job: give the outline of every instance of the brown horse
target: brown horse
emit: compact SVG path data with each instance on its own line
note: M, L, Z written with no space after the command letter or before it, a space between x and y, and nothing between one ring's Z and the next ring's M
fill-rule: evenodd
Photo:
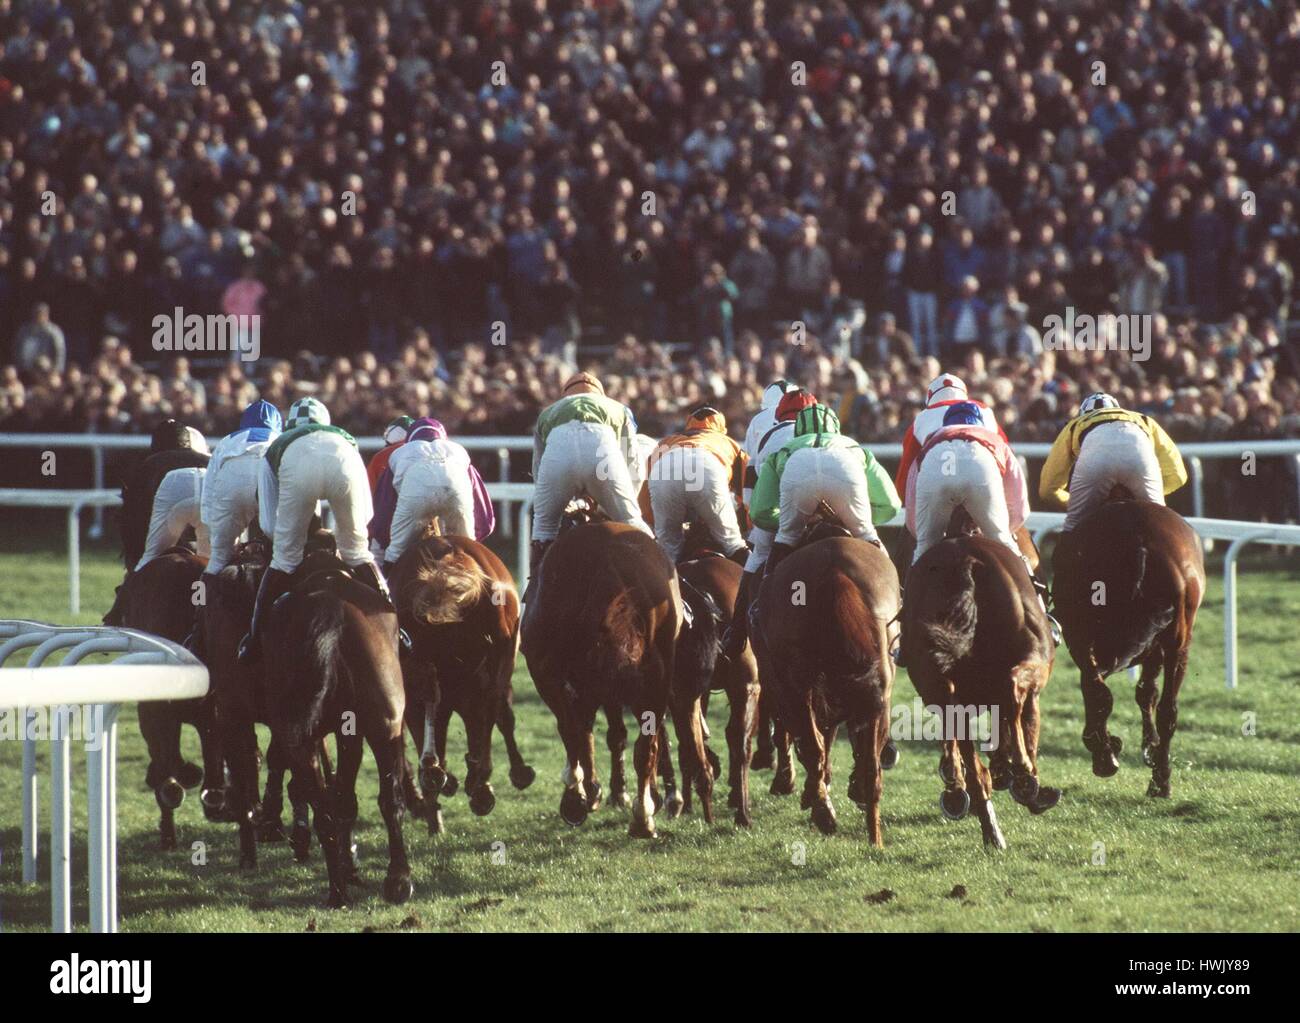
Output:
M701 651L694 656L679 649L679 661L696 664L698 681L693 682L679 663L677 673L681 685L695 685L704 698L711 691L724 691L728 697L730 712L727 726L729 807L736 810L736 824L747 827L751 824L749 774L753 740L757 730L760 692L757 663L752 648L747 645L741 657L733 661L716 655L716 641L712 651ZM741 566L721 556L706 556L678 563L678 573L684 589L688 586L709 599L706 606L696 610L696 614L713 615L712 629L719 637L731 621L742 572ZM689 799L692 780L684 778L683 785Z
M882 755L889 738L889 708L895 669L889 654L889 628L898 613L899 595L898 575L887 555L871 543L843 537L829 537L797 547L763 581L758 599L756 627L752 633L763 688L775 694L778 717L790 732L807 775L802 803L822 833L835 832L836 818L829 794L831 747L840 723L848 724L854 760L848 796L865 811L870 843L883 846L879 806L882 789Z
M307 554L290 590L269 609L265 636L275 638L264 648L266 683L271 710L273 743L280 744L311 808L329 876L329 907L346 905L349 885L359 883L351 856L353 830L357 814L356 783L365 744L369 745L379 772L379 804L388 832L389 862L383 893L390 902L403 903L414 893L402 831L405 764L403 722L405 695L398 649L398 620L386 601L370 587L352 578L337 557L324 551ZM337 743L337 771L331 779L320 745L331 732Z
M522 648L537 690L555 715L567 758L560 812L567 824L582 824L596 798L593 729L597 709L630 706L640 726L634 757L637 779L630 835L653 838L655 808L652 791L666 718L671 704L679 743L691 745L688 755L706 820L711 821L711 776L703 749L702 721L697 709L675 701L673 678L677 639L683 627L680 591L675 569L654 539L631 525L601 522L575 526L562 532L545 555L523 623Z
M144 702L137 708L140 727L151 758L146 774L146 784L153 790L160 810L160 845L165 851L177 848L174 812L184 801L185 790L202 783L200 796L206 818L215 821L225 820L226 798L223 756L215 716L215 696L210 692L204 697L192 700ZM154 634L179 644L190 634L196 617L195 585L207 561L188 548L177 546L163 553L132 575L127 585L124 621L126 627ZM199 734L203 764L202 768L183 760L180 747L181 724L190 724Z
M268 747L265 797L258 799L259 755L255 724L270 724L271 717L260 665L240 665L236 653L240 641L249 629L257 587L269 561L269 544L256 538L238 547L233 561L207 583L206 601L199 615L199 643L209 670L223 746L230 772L230 809L239 825L241 867L256 867L256 841L283 841L285 837L282 820L285 764L283 752L275 742ZM293 827L291 842L295 858L302 863L307 857L310 844L309 807L293 784Z
M1055 650L1047 618L1022 560L999 542L950 527L949 536L926 552L908 571L902 621L902 650L915 688L927 705L943 712L944 730L940 772L946 786L939 803L948 819L961 819L970 808L969 786L976 786L976 808L985 845L1007 847L991 802L992 791L1010 785L1013 797L1037 815L1058 804L1061 790L1040 786L1038 779L1039 694L1050 676ZM996 728L996 749L991 757L992 775L981 759L976 744L977 716L986 707L990 713L990 729Z
M1084 745L1092 753L1094 775L1107 778L1117 773L1122 741L1106 731L1113 700L1104 678L1130 665L1142 667L1135 695L1143 717L1142 759L1153 771L1147 795L1166 798L1170 793L1170 747L1177 725L1179 692L1185 676L1195 617L1205 591L1203 553L1198 535L1174 510L1154 503L1120 499L1103 504L1074 530L1061 536L1054 557L1053 595L1067 645L1080 671L1085 712ZM1164 692L1158 692L1156 678L1164 670Z
M445 772L447 726L452 712L459 713L465 725L468 746L465 789L473 812L481 817L493 809L491 742L493 727L501 729L510 761L510 779L517 789L528 788L536 774L524 761L515 740L511 678L518 650L519 601L510 573L494 552L470 537L428 534L404 553L390 579L401 624L412 638L412 650L401 658L407 693L407 721L421 758L421 776L430 831L442 831L438 793L453 794L456 789L455 779Z

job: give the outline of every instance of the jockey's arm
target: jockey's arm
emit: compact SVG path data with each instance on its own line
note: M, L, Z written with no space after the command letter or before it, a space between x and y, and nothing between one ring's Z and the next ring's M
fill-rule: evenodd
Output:
M779 528L780 518L780 488L781 474L786 460L784 451L777 451L766 459L760 471L753 493L750 515L754 524L760 528L773 532Z
M1074 460L1072 449L1073 421L1061 431L1052 446L1040 476L1039 495L1042 500L1058 507L1065 507L1068 503L1069 494L1068 487Z
M896 516L902 507L902 501L894 482L872 453L864 448L859 448L864 456L864 471L867 481L869 499L873 523L878 525L888 522Z
M264 458L260 465L258 488L259 525L267 537L274 537L278 500L278 477L269 460Z
M1187 471L1180 452L1176 444L1155 420L1148 418L1151 437L1156 453L1162 476L1163 494L1168 495L1185 485L1188 479Z
M473 492L474 506L474 518L475 538L480 541L492 533L495 527L495 511L485 483L477 469L471 463L468 467Z
M637 440L637 425L634 417L630 409L624 406L624 413L619 433L619 442L625 457L631 479L634 483L640 479L643 473L639 463L640 455Z
M531 471L534 482L538 480L538 471L545 445L542 434L542 425L540 419L534 431L534 441L532 463Z
M916 440L913 426L909 426L903 441L903 449L901 462L894 478L894 485L896 493L906 493L908 475L911 467L920 451L920 446Z

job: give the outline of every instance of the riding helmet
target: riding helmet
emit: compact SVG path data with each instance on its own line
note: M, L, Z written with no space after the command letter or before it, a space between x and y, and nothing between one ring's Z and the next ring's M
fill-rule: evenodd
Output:
M293 403L285 420L286 431L310 424L330 425L330 416L326 407L317 399L310 397L303 397Z
M1079 414L1082 415L1103 409L1120 408L1119 402L1110 394L1103 392L1094 392L1083 399L1079 407Z

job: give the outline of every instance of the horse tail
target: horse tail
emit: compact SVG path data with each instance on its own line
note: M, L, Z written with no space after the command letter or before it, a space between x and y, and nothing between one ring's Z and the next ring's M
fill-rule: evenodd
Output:
M290 599L293 603L287 634L299 638L302 655L291 663L280 705L280 716L285 725L285 738L290 745L304 745L319 731L327 698L339 688L344 662L342 650L344 610L342 601L332 593L316 592L308 599Z
M854 682L850 686L841 689L840 694L851 721L868 720L884 708L880 655L883 637L874 614L864 599L860 587L842 571L834 568L826 578L826 620L829 631L835 638L827 663L828 673Z
M416 620L432 625L456 623L462 621L468 611L478 604L491 582L481 568L469 558L437 558L422 558L406 591L412 614Z
M977 608L973 570L975 560L967 554L954 552L945 563L935 564L929 569L939 577L926 585L927 600L916 619L923 637L923 642L940 674L948 674L956 664L969 655L974 645L977 623Z
M1127 600L1132 601L1138 599L1147 570L1149 551L1145 540L1140 533L1129 533L1126 538L1130 540L1131 546L1124 556L1117 559L1117 590Z
M687 691L702 694L707 691L716 667L719 651L719 643L724 625L723 611L711 594L697 587L683 577L679 581L683 602L692 611L692 622L688 625L684 623L678 642L675 660L676 675L687 683Z

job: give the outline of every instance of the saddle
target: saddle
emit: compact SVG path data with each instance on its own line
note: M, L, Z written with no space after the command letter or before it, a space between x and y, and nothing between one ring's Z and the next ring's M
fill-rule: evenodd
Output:
M824 539L833 538L851 538L852 534L841 522L826 502L821 501L811 517L798 541L794 544L792 550L796 550Z

